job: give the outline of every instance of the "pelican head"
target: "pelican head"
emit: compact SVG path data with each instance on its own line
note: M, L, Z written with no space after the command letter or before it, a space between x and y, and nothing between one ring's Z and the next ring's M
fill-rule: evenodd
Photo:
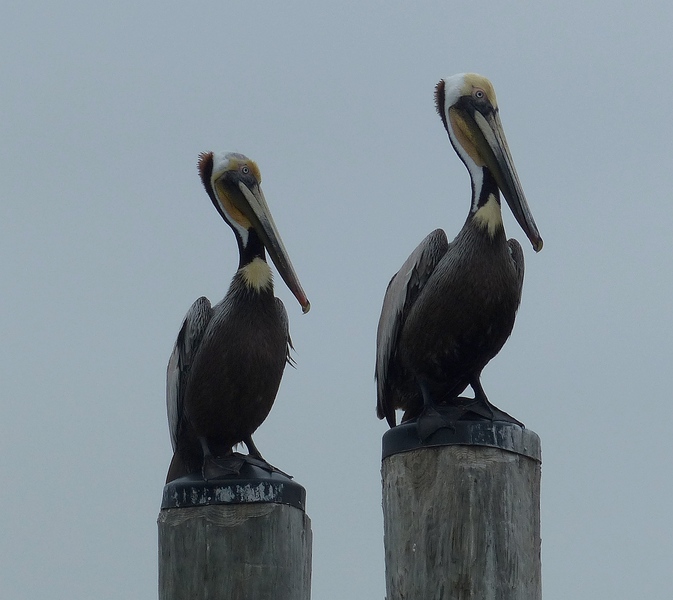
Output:
M310 309L310 304L296 274L276 226L260 186L261 174L256 163L244 155L236 153L219 153L207 152L200 155L198 165L199 173L205 188L215 207L223 218L233 229L243 254L250 240L250 231L254 230L269 254L282 278L302 307L304 314Z
M442 80L437 84L435 92L436 106L454 148L470 172L475 192L472 210L475 214L480 207L478 197L483 181L485 169L489 171L506 200L519 224L531 242L536 252L542 249L543 242L529 208L510 153L501 123L494 89L490 81L484 77L473 73L455 75Z

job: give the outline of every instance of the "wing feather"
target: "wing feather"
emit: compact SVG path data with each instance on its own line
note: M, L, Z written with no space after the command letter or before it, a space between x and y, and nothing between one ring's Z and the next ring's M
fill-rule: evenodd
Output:
M395 414L396 402L391 396L397 395L392 380L394 371L398 374L402 368L397 359L397 347L401 330L405 322L410 309L440 260L446 253L449 245L444 230L438 229L428 235L417 247L390 281L386 291L377 331L377 351L375 376L377 383L377 413L380 418L386 418L391 427L396 424Z
M293 367L295 366L295 362L291 354L294 349L291 339L289 329L289 319L285 308L283 302L279 298L275 298L277 309L287 337L287 346L286 361L289 365Z
M508 240L508 244L510 255L513 261L516 270L518 287L518 297L520 301L522 293L525 266L524 263L524 253L522 248L518 241L512 238Z
M170 435L173 449L175 452L182 422L184 393L191 365L202 340L207 327L212 317L212 310L210 301L204 296L195 301L186 314L167 367L166 401Z

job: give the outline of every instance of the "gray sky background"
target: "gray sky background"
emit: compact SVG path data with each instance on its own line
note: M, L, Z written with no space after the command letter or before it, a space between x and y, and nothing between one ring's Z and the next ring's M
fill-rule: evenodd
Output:
M469 179L435 113L432 88L441 77L474 70L493 81L509 146L546 247L536 256L506 208L506 231L521 241L527 254L524 294L513 336L482 376L489 398L540 435L543 447L543 576L545 599L670 599L673 562L671 356L673 279L670 260L673 123L669 107L673 86L672 9L669 2L468 3L433 2L109 3L70 2L5 3L0 27L0 160L1 396L0 441L0 597L18 599L156 598L156 518L171 452L165 413L165 367L183 316L196 297L222 298L238 262L233 234L213 208L196 175L197 154L208 149L244 152L260 164L266 197L313 308L306 316L280 280L276 288L290 315L298 369L287 369L273 412L254 438L263 454L306 486L314 536L313 597L317 600L367 599L384 597L379 440L387 427L375 417L374 359L376 326L386 283L421 239L436 226L455 236L469 210Z

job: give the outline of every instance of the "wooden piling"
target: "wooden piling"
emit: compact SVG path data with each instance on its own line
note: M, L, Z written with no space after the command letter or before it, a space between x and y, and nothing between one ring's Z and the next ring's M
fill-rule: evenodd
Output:
M309 518L304 511L305 495L303 488L291 480L274 473L265 481L247 480L207 482L195 477L183 478L166 486L158 520L159 554L159 600L259 600L265 598L277 600L310 600L312 534Z
M417 438L415 424L398 426L384 435L384 457L382 466L384 530L387 600L541 600L540 507L541 454L539 437L533 432L508 423L472 422L457 422L455 430L441 429L423 442Z

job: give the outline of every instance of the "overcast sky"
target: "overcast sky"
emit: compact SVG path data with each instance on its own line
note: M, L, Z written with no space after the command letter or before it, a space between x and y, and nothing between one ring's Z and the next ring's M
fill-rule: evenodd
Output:
M287 370L273 410L254 438L261 453L306 487L314 537L313 598L317 600L384 598L379 440L387 427L375 417L374 361L376 327L386 283L422 238L439 226L452 238L463 224L470 202L469 175L450 145L432 102L437 80L465 70L481 73L493 81L510 150L546 246L537 256L506 208L506 231L521 241L527 257L523 299L512 338L485 370L482 381L490 399L540 435L543 449L542 516L544 599L670 599L673 562L671 356L673 348L671 241L673 126L669 105L673 90L672 9L669 2L540 3L360 2L334 3L6 2L0 24L0 279L0 379L2 383L0 429L0 597L18 600L156 598L156 519L171 452L165 412L165 367L184 314L200 294L216 302L225 294L238 261L233 234L214 209L196 174L197 155L206 149L243 152L258 162L268 203L313 308L306 316L278 277L277 293L288 309L298 369Z

